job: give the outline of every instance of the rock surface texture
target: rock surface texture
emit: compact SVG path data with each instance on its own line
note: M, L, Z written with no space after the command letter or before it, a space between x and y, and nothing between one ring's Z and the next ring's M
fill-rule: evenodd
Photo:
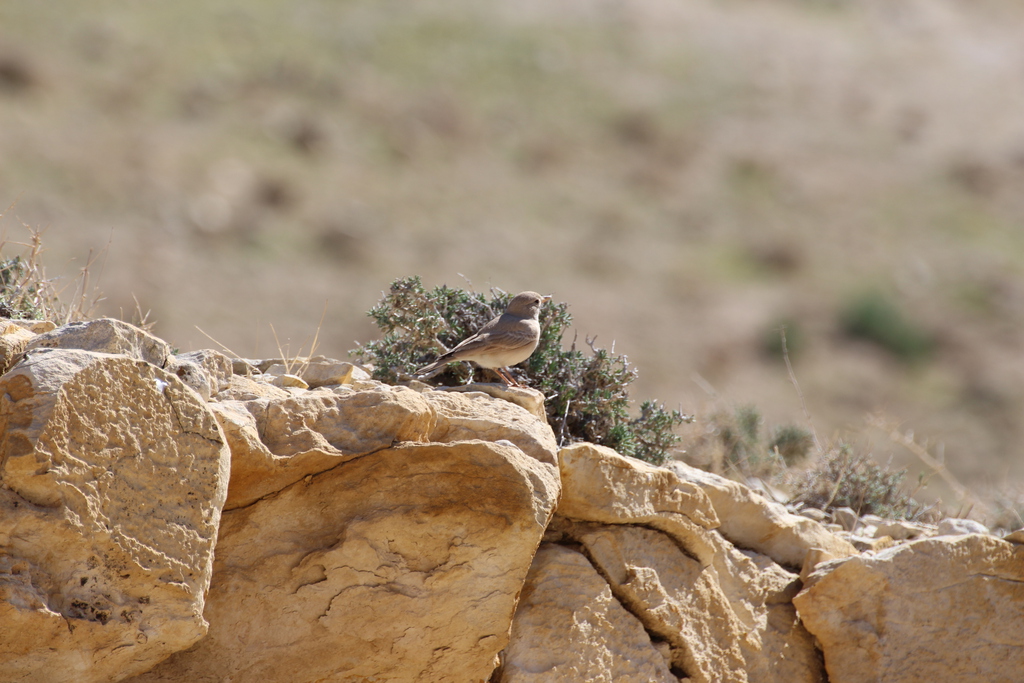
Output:
M979 530L963 519L912 528L852 514L842 532L829 531L827 513L805 509L796 515L741 484L678 463L658 468L588 443L560 448L544 417L544 396L532 390L480 384L441 392L418 382L392 387L371 380L365 369L327 358L243 360L207 350L175 355L164 341L118 320L98 320L59 327L41 320L0 324L0 534L0 682L110 681L204 683L263 681L313 682L534 683L822 683L858 681L1018 681L1024 666L1024 531L1001 539L986 535L914 536Z
M175 376L145 362L125 356L76 350L40 350L0 379L0 478L0 597L0 679L18 681L110 681L144 671L172 653L190 646L205 634L204 595L211 578L213 551L226 492L229 455L222 433L207 406Z
M809 635L802 627L790 602L799 588L798 577L761 553L741 552L719 534L720 519L704 491L671 471L622 456L610 449L589 444L578 444L562 449L559 456L564 493L547 538L580 548L620 603L653 637L650 644L664 653L675 675L694 681L823 681L823 667ZM522 668L511 649L506 658L506 669ZM534 680L554 681L565 680L552 673ZM567 646L550 638L547 644L557 651ZM614 634L595 634L596 638L614 639Z
M585 681L597 683L677 683L678 679L670 670L670 664L645 630L643 624L616 599L606 581L583 554L560 545L544 543L538 551L521 597L501 679L507 683L533 683L537 681Z
M207 609L211 633L195 647L135 679L139 681L291 681L295 680L466 681L486 680L494 667L495 656L505 647L518 594L558 495L557 473L513 447L475 440L449 444L407 444L362 457L289 486L276 495L224 514Z
M1024 657L1024 546L989 536L976 534L922 539L869 556L861 556L824 563L810 575L807 585L794 601L805 624L821 643L830 683L956 681L960 683L1009 683L1022 680Z

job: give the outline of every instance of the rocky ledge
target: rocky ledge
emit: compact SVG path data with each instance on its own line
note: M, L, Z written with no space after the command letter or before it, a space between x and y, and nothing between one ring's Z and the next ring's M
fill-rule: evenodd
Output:
M381 385L356 366L328 359L243 361L210 350L175 356L165 342L125 323L104 319L59 327L43 322L0 322L0 507L0 681L176 681L675 682L1017 681L1024 662L1024 534L1002 539L951 523L916 538L884 536L875 522L867 544L769 501L745 486L678 463L661 469L588 443L558 449L536 392L482 387L450 391Z

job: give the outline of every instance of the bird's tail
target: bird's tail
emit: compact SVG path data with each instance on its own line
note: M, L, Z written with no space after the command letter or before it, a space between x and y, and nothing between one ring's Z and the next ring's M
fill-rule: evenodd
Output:
M421 376L435 371L447 364L449 361L446 356L442 356L433 362L416 370L414 374Z

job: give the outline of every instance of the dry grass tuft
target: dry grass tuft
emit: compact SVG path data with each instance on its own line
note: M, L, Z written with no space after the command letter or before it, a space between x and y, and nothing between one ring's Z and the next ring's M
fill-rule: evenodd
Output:
M61 286L58 280L47 277L42 257L45 251L42 231L23 224L29 239L24 242L9 240L6 236L0 237L0 317L11 319L51 320L58 325L89 319L93 314L102 300L102 294L92 283L94 270L101 255L105 254L106 247L99 254L90 250L88 257L77 278Z

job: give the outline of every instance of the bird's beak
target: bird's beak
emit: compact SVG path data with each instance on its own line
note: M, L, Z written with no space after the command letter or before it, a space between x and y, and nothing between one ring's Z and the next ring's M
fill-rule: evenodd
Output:
M541 298L542 303L544 303L551 300L553 295L542 295Z

